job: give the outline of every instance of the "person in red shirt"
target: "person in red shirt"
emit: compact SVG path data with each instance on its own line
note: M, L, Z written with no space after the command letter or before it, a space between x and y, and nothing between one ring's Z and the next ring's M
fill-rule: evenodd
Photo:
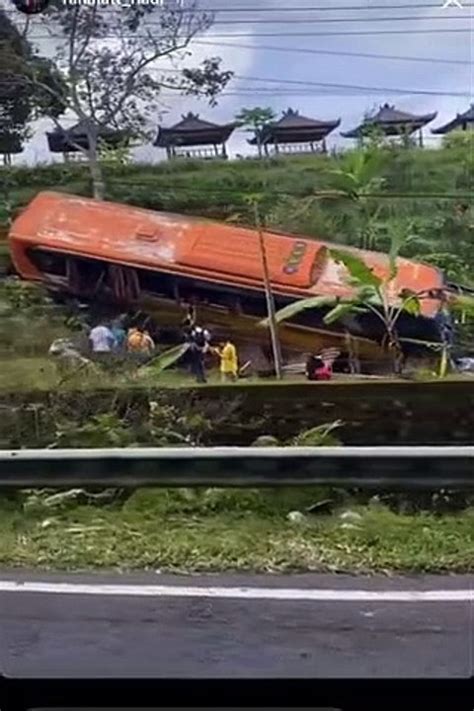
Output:
M315 381L326 381L332 379L332 370L330 366L324 363L324 362L320 357L311 355L308 359L306 365L306 376L308 380Z

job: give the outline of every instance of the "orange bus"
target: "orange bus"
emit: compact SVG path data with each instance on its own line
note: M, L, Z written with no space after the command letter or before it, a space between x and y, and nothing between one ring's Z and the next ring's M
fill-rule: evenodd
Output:
M255 326L266 314L261 251L258 234L255 230L194 217L183 216L53 192L42 192L35 197L13 223L9 236L12 259L17 272L25 279L41 282L51 289L69 293L84 300L104 300L123 308L139 308L153 314L159 322L176 323L182 318L182 303L197 302L200 320L216 327L224 327L244 339L268 342L268 332ZM331 258L329 242L297 237L266 231L264 236L270 279L277 309L303 297L328 295L346 297L352 293L346 268ZM342 348L347 330L352 333L362 359L381 358L380 332L373 316L365 316L329 327L323 323L324 309L305 312L279 327L282 346L291 350L316 350L320 347L337 346ZM422 290L444 288L444 277L437 268L400 257L391 297L394 304L401 289ZM441 307L438 299L422 301L422 317L405 317L400 323L405 336L438 340L434 318ZM361 256L378 276L387 275L388 257L381 253L344 248Z

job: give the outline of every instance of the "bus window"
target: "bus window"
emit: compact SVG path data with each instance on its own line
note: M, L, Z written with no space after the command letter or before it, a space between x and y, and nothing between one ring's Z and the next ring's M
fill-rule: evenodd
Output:
M43 273L59 276L66 276L66 259L64 255L39 248L32 248L27 251L27 256L36 267Z

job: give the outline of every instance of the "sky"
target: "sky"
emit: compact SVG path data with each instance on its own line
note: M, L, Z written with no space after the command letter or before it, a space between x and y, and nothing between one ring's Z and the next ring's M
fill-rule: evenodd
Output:
M224 67L235 71L235 77L220 97L217 107L211 108L203 101L178 96L168 99L161 121L163 125L172 125L188 110L198 112L202 118L219 123L231 122L241 107L269 106L278 114L289 107L299 110L300 114L317 119L342 119L341 125L328 139L329 146L351 146L351 141L340 136L340 132L349 130L358 124L366 111L388 102L403 110L420 114L437 111L438 115L425 132L429 146L437 143L428 130L449 121L457 112L464 112L474 99L473 64L474 4L466 0L448 0L448 7L443 7L446 0L288 0L199 0L199 8L215 10L215 22L211 29L191 44L192 57L187 60L188 66L196 65L206 56L221 56ZM44 132L53 125L43 120L34 126L34 136L16 162L38 163L55 160L48 151ZM231 157L237 154L250 154L254 151L246 141L251 136L241 130L234 132L228 146ZM155 162L165 158L161 149L144 146L134 150L135 159ZM0 5L5 5L10 0L0 0Z

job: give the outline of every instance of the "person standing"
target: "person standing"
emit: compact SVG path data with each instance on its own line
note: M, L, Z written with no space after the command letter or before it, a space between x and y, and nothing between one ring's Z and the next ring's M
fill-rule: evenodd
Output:
M221 382L236 381L238 377L238 358L236 346L232 343L231 339L227 339L221 343L219 348L214 349L214 352L220 357L220 366Z
M199 326L195 326L192 330L189 337L190 348L189 349L189 355L192 374L195 376L198 383L207 383L205 372L204 363L204 356L208 349L211 336L208 330Z
M127 338L127 352L142 364L152 355L155 348L155 344L148 331L138 327L134 327L129 330Z
M196 310L194 305L190 304L187 309L186 314L184 318L181 323L181 327L184 334L185 338L189 337L196 324Z
M126 337L126 332L121 319L120 318L113 322L111 329L114 338L114 348L115 352L120 353L123 351L125 343Z
M89 332L89 341L92 353L97 360L106 361L110 360L110 355L113 350L115 342L114 336L108 324L98 324Z

